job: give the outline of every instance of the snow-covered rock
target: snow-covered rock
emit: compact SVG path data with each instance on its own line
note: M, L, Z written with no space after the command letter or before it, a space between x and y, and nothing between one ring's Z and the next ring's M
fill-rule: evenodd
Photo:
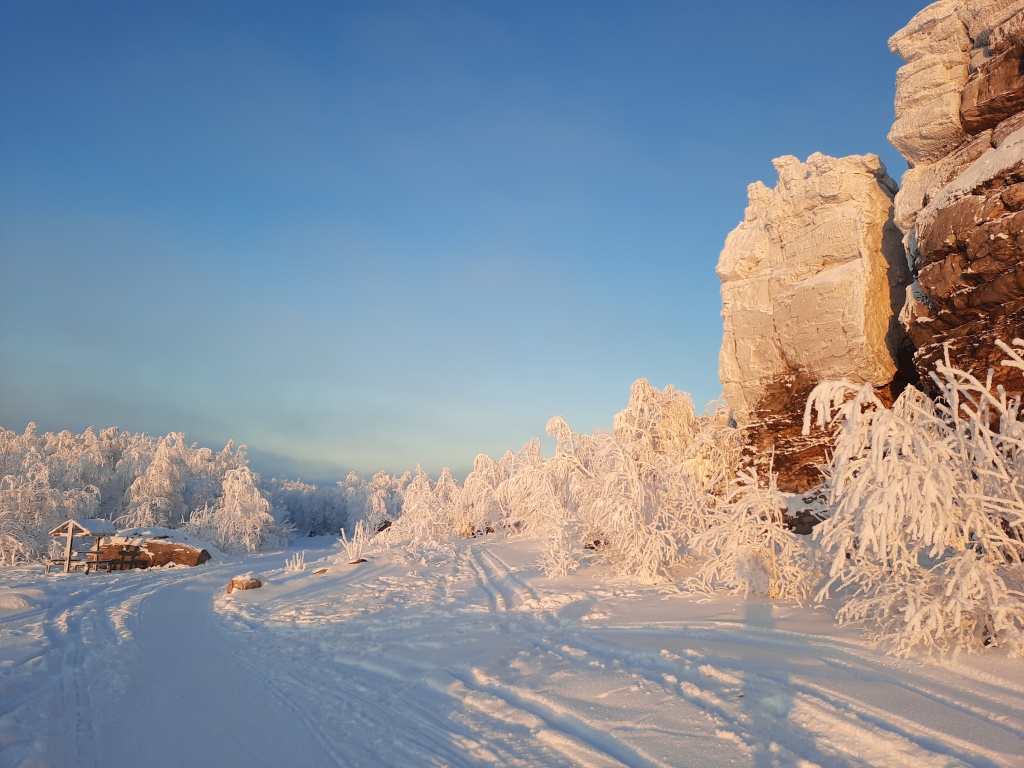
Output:
M805 396L819 381L847 377L882 387L891 383L897 371L896 360L905 335L897 319L910 279L899 231L892 221L893 197L897 187L876 155L833 158L815 152L805 163L790 155L773 161L780 177L774 190L757 181L748 188L749 202L744 221L728 235L717 269L722 282L724 336L720 359L720 374L725 396L740 426L751 427L752 443L759 454L774 453L781 486L801 491L815 482L823 454L818 437L811 441L799 435Z
M214 555L222 559L223 555L215 547L179 529L169 529L158 527L139 527L120 531L114 536L106 538L100 546L103 558L126 561L134 568L158 567L171 564L175 565L196 566L210 561Z
M251 571L231 578L226 590L226 594L230 594L235 590L242 590L257 589L263 586L262 580L257 577Z
M983 377L994 366L997 380L1019 393L1024 387L1018 374L999 365L1002 355L994 340L1024 335L1024 162L1024 0L943 0L926 8L890 39L890 48L908 62L897 73L896 118L889 138L911 164L895 202L895 221L903 233L909 262L918 279L913 306L901 318L918 349L914 360L923 378L949 344L953 362Z
M969 139L959 121L960 93L967 80L972 44L966 28L957 13L963 0L940 0L917 14L908 25L890 38L888 46L908 63L898 71L895 107L895 120L888 139L911 164L935 162Z
M993 55L1002 55L1015 45L1024 26L1021 15L1024 5L1021 0L941 0L924 9L888 40L890 49L901 56L907 64L897 72L894 124L889 135L890 141L913 166L936 162L970 140L972 135L999 122L988 124L985 117L994 105L985 103L989 90L984 85L991 77L978 74L1009 70L1008 61L994 68L990 60ZM979 109L975 130L962 124L961 109Z

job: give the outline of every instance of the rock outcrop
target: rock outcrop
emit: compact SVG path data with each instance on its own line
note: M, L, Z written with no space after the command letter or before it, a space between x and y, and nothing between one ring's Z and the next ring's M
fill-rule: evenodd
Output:
M743 221L728 237L717 268L722 283L724 334L719 373L726 398L738 424L747 429L750 449L757 462L772 460L782 489L802 492L820 482L818 465L826 463L827 435L801 436L804 401L814 385L824 380L846 377L887 389L901 384L897 361L907 338L897 319L911 279L899 231L893 223L893 197L897 187L876 155L833 158L814 153L805 163L791 156L773 161L780 178L774 190L757 181L748 187L749 204Z
M907 62L897 75L895 121L889 139L910 164L897 197L895 221L903 232L909 263L918 280L909 290L901 320L917 349L915 363L926 387L927 375L947 344L954 364L983 377L991 367L996 380L1018 394L1023 386L1019 375L998 364L1004 358L994 341L1024 336L1024 0L941 0L922 11L890 39L889 46Z

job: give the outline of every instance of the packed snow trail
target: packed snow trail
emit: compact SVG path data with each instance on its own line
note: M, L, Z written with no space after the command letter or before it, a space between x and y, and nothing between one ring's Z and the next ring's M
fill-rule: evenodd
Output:
M290 711L288 704L263 687L237 659L247 651L245 638L226 637L211 607L211 594L221 590L238 565L191 569L82 576L73 574L50 577L50 585L70 587L68 596L39 613L46 639L42 656L47 671L39 697L28 704L30 713L43 719L35 724L41 737L28 747L24 762L31 765L128 765L140 762L153 766L250 764L255 765L328 765L340 760L308 736L302 737L304 722ZM0 736L0 745L9 747L12 760L0 755L1 765L19 765L21 751Z
M834 628L829 612L782 602L695 598L671 586L646 587L590 571L559 579L545 579L536 567L537 545L523 540L464 542L447 553L411 553L396 549L370 554L370 562L351 566L323 541L310 540L305 571L285 573L286 552L189 569L42 576L38 567L0 571L0 766L184 765L685 766L1023 766L1024 748L1024 663L994 651L947 667L883 656L851 630ZM248 569L263 574L267 584L259 590L223 594L229 578Z
M295 714L293 703L264 686L239 659L254 652L258 639L251 636L225 636L210 608L211 594L221 591L232 573L221 568L153 592L140 602L132 629L133 653L121 671L117 704L110 707L94 706L95 737L98 745L117 745L129 734L130 753L142 746L147 766L218 765L238 764L241 756L247 766L324 765L339 762L339 756L309 734L306 722Z

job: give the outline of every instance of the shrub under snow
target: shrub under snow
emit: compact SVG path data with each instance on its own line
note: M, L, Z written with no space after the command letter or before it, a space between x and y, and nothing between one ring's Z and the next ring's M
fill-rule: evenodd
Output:
M778 491L775 475L769 474L767 486L761 485L754 470L740 470L736 484L732 486L712 524L704 531L695 535L691 542L692 551L702 560L694 583L702 590L711 591L720 586L745 596L803 599L813 588L816 575L815 557L806 537L794 535L782 519L792 495Z
M890 409L883 407L870 386L838 381L817 386L807 404L805 432L816 409L820 426L835 425L836 439L828 489L833 514L817 531L830 563L822 598L835 588L845 601L838 619L873 623L878 638L891 643L895 651L904 654L915 648L954 653L992 644L1005 645L1013 654L1024 654L1024 431L1019 400L985 382L951 366L947 357L931 375L941 397L933 401L909 386ZM1009 359L1003 364L1024 370L1024 359L1011 347L1001 344Z
M615 417L614 432L577 433L560 417L552 418L547 430L558 442L554 457L542 457L537 439L497 461L485 455L479 456L464 484L459 484L446 470L435 484L420 471L406 490L404 514L387 533L387 541L417 544L443 543L451 536L472 536L490 531L531 533L545 539L543 567L552 575L567 574L586 562L602 562L620 573L634 575L651 582L667 578L667 569L685 556L690 538L711 526L717 508L728 493L739 460L740 446L738 434L719 403L703 415L696 415L690 396L667 386L662 392L641 378L633 386L628 407Z

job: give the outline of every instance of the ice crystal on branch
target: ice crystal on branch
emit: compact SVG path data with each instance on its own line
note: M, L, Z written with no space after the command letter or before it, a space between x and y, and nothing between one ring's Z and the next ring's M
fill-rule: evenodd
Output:
M1010 398L1000 386L993 390L990 375L985 382L950 365L948 354L931 375L939 396L933 401L909 386L889 410L878 400L870 386L830 381L813 391L805 413L805 432L817 410L819 425L835 427L834 461L829 471L828 489L833 515L818 528L822 547L830 561L822 599L834 590L844 601L839 620L867 622L900 654L915 648L954 653L993 644L1005 645L1015 654L1024 654L1024 426L1021 422L1020 397ZM1014 348L1000 342L1009 359L1003 364L1024 369L1024 360Z
M713 525L693 538L691 545L694 552L701 557L701 565L696 577L696 584L707 592L720 585L745 596L800 599L806 597L816 579L814 559L805 538L794 534L784 523L784 513L788 507L790 496L777 488L774 474L769 473L766 487L762 487L754 470L740 470L737 484L732 488Z

